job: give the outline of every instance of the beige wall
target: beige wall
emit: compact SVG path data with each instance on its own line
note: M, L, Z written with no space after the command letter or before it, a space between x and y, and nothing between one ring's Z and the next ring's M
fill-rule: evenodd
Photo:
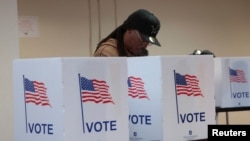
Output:
M0 0L0 20L1 18L0 27L0 79L0 133L0 141L12 141L13 139L13 114L14 116L13 109L13 93L12 62L13 60L19 58L18 32L18 27L17 20L18 22L17 11L17 4L16 0Z
M37 16L39 23L39 37L23 38L20 39L20 55L22 58L29 57L43 57L66 56L85 56L89 55L89 14L88 1L86 0L41 0L37 1L31 0L18 0L18 15L23 16Z
M19 16L37 16L39 19L39 26L40 36L37 38L20 38L20 54L22 58L31 57L71 56L90 56L94 49L98 41L112 31L117 25L121 24L126 17L134 10L140 8L145 8L151 11L157 15L161 21L162 25L158 37L162 44L161 48L155 46L149 47L150 55L163 55L188 54L197 49L209 49L215 52L218 57L223 56L249 56L248 48L250 44L250 19L249 15L250 9L250 0L154 0L156 1L148 0L84 0L44 0L40 1L28 0L18 0L18 12Z
M0 62L5 72L0 74L5 80L1 80L0 87L7 88L6 91L2 91L0 101L1 107L0 116L0 140L8 141L13 140L13 104L11 75L11 61L18 56L18 51L21 58L54 57L79 56L90 56L94 50L98 41L109 33L117 26L134 10L140 8L145 8L151 11L157 15L161 21L161 28L158 37L162 45L161 48L154 46L149 47L150 55L178 55L189 54L195 49L210 49L218 56L250 56L250 19L249 15L250 11L250 0L135 0L42 0L38 1L34 0L17 0L18 4L18 16L36 16L39 20L39 37L19 38L19 50L17 39L17 28L14 24L17 19L15 14L16 8L16 0L1 0L0 4L1 28L4 32L0 32L1 40L0 53L5 59ZM229 123L240 124L250 124L250 111L236 112L229 113L230 119ZM218 123L225 124L225 113L220 113ZM3 76L9 76L8 78Z

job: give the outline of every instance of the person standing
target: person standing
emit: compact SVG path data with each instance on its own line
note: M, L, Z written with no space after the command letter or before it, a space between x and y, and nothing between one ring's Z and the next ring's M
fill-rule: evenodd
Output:
M98 57L116 57L120 56L124 57L143 56L148 56L148 52L147 47L153 44L160 47L161 45L156 36L158 33L160 29L160 22L159 20L154 14L147 10L143 9L138 9L128 16L128 18L119 26L115 29L106 37L99 42L93 55L93 56Z

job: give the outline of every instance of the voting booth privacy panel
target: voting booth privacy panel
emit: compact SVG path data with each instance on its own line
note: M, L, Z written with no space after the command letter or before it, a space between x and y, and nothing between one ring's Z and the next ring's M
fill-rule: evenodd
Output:
M207 124L216 124L215 117L214 80L214 66L213 57L208 55L203 56L160 56L148 57L128 58L128 70L129 102L129 131L130 141L147 141L151 140L160 141L179 141L203 139L207 139Z
M223 57L219 58L215 58L215 66L216 94L215 92L216 98L216 107L224 108L241 107L249 107L250 105L249 89L250 89L249 85L250 75L250 57Z
M14 78L14 141L80 141L84 140L93 141L129 141L128 120L128 114L127 79L127 63L125 58L93 58L87 57L85 58L55 58L33 59L23 59L15 60L13 64L15 69L13 70Z
M177 141L203 139L207 138L207 124L215 124L214 74L214 65L212 56L187 56L164 56L132 57L128 58L118 57L107 57L55 58L33 59L19 59L14 61L14 97L15 103L14 108L14 141L72 141L70 140L78 141L82 140L95 141L147 141L151 140L160 141Z

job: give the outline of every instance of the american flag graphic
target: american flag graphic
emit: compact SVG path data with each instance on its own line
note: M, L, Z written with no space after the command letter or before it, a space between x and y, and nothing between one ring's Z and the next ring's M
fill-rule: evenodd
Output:
M25 99L26 103L34 103L36 105L45 106L49 106L51 107L49 100L46 93L47 89L45 86L45 84L43 82L33 81L28 80L30 79L24 78L24 83L25 95Z
M199 85L199 81L196 76L187 74L183 75L179 74L180 73L175 73L176 88L177 94L178 95L196 96L201 96L203 97L200 87L197 85Z
M245 77L244 71L242 70L236 70L229 68L230 76L230 82L244 83L248 82L247 81Z
M90 80L84 77L80 77L80 84L81 92L82 102L88 102L101 103L105 104L107 103L111 103L115 104L109 92L109 87L106 83L105 81L98 80L96 79Z
M141 78L132 76L131 76L127 78L129 79L127 81L128 85L128 95L133 98L137 98L142 99L144 98L149 99L149 97L148 97L146 92L144 88L144 83Z

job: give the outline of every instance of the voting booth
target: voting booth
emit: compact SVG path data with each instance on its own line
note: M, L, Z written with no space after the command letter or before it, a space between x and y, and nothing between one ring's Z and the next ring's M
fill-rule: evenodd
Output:
M188 55L186 56L154 56L148 57L128 58L128 76L129 98L129 133L130 141L179 141L205 139L207 138L207 130L208 124L215 124L215 111L214 66L213 57L209 55L193 56Z
M18 59L13 62L14 94L14 141L100 141L129 141L128 114L127 77L127 63L125 58L104 58L84 57L82 58L52 58L30 59Z
M250 70L250 57L222 57L220 58L215 58L215 78L216 88L215 86L216 94L216 107L225 108L250 107L250 98L249 94L250 88L249 84Z
M183 56L158 56L136 57L122 58L124 57L93 57L21 59L15 60L13 64L14 88L14 141L80 141L84 140L91 141L167 141L179 141L203 139L207 139L207 128L208 124L215 124L215 109L214 66L213 57L209 55L201 56L195 56L185 55Z

